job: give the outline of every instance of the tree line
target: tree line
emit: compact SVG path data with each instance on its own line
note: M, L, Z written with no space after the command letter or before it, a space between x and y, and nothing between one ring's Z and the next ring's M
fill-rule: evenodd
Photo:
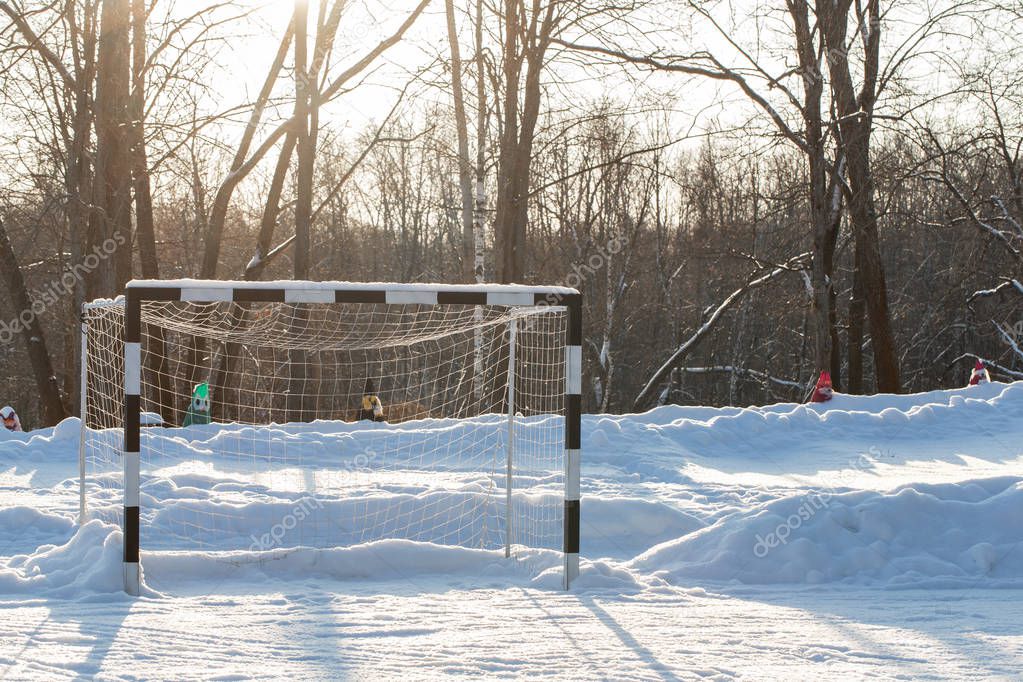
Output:
M0 2L0 173L0 268L3 279L0 398L16 403L28 424L50 424L77 410L81 303L118 294L131 277L546 283L578 286L585 298L585 410L632 411L667 403L737 405L803 399L820 370L829 370L839 391L915 391L961 385L978 358L1001 380L1023 379L1023 109L1016 5L864 0L780 0L726 3L422 0L377 18L370 38L349 39L360 9L343 1L295 4L286 25L258 25L259 37L240 37L254 22L245 3L222 2L188 13L148 0L82 0L66 3ZM258 40L270 61L253 94L230 102L215 89L219 50L236 40ZM374 87L374 77L386 84L387 100L371 121L353 130L343 124L345 105ZM392 60L408 44L420 45L417 59L395 70Z

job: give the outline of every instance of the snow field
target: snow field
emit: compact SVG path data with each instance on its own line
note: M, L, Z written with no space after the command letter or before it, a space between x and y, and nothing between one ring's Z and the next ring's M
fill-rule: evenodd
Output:
M208 456L243 427L200 426L161 432L171 456L143 482L145 596L132 600L121 593L121 531L103 515L121 505L113 489L92 491L97 518L77 527L77 421L29 434L0 434L0 672L13 679L139 676L158 679L401 676L424 679L447 675L638 679L755 679L1016 677L1023 664L1023 455L1023 382L905 396L838 397L823 406L777 405L751 409L663 407L641 415L583 417L582 574L570 593L561 592L561 555L555 548L519 549L514 560L503 558L500 499L483 516L487 528L472 528L480 549L445 545L445 518L407 539L360 534L333 521L406 504L416 519L462 504L478 509L488 481L470 466L438 466L435 475L393 470L361 476L342 492L330 485L340 447L348 453L443 428L487 442L488 420L358 428L333 422L271 428L303 453L302 464L269 472ZM223 523L205 546L186 548L179 530L197 515L215 514ZM279 540L272 535L297 508L306 510Z

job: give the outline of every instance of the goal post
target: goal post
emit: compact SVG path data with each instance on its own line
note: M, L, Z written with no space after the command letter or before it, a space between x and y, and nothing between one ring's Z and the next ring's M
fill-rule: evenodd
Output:
M563 586L568 589L579 571L582 354L582 299L574 288L509 285L374 284L327 282L144 281L129 282L119 311L122 341L91 343L89 359L120 345L123 394L120 417L122 509L125 591L140 593L140 556L147 524L160 524L161 538L178 538L206 549L236 549L242 523L227 505L189 508L182 503L156 519L141 506L153 471L179 471L183 466L174 441L143 425L143 416L160 411L168 428L178 428L182 411L162 404L164 390L180 401L183 385L209 380L215 405L213 421L224 430L221 438L206 436L216 449L211 468L245 468L256 481L285 476L297 462L307 478L300 499L314 499L300 545L327 548L371 540L397 538L507 551L514 547L559 549L563 556ZM430 478L443 492L417 487L414 495L395 492L393 508L357 491L358 485L334 481L333 461L308 452L297 426L320 418L337 424L338 438L372 437L368 480L361 486L404 491ZM366 385L380 391L386 425L368 424L362 431L346 409Z

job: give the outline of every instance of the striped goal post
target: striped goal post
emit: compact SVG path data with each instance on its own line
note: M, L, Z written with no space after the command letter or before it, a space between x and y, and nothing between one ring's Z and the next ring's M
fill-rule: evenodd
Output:
M564 315L564 353L559 376L564 376L563 415L563 526L562 531L563 585L566 590L579 573L582 352L582 297L576 289L550 286L411 284L282 281L261 282L189 280L138 280L127 283L123 304L123 518L125 591L136 596L140 591L140 482L144 376L143 343L148 307L170 304L278 304L289 305L358 304L423 308L453 306L482 307L512 311L552 308ZM514 461L512 432L517 422L514 372L516 323L513 317L509 330L511 341L507 394L507 472L508 518L504 527L506 556L511 551L513 529L510 508Z

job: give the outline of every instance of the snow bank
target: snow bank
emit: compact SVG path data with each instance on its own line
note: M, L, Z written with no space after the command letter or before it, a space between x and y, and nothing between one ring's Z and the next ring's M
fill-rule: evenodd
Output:
M603 477L610 474L635 476L643 480L682 485L715 482L752 487L821 483L832 485L837 471L854 469L848 484L882 490L930 476L937 469L926 464L931 461L964 468L966 457L997 463L1020 457L1023 436L1023 381L909 395L837 396L830 402L817 405L784 404L748 408L662 407L641 415L602 415L583 418L584 486L587 479L585 468ZM975 478L989 473L960 471L957 476Z
M785 444L790 449L797 444L812 450L826 449L832 445L843 447L852 442L887 440L914 441L922 437L936 440L943 435L959 439L978 433L978 422L994 431L1014 431L1019 419L1023 419L1023 381L1010 384L995 383L968 388L908 395L853 396L838 394L828 404L783 404L749 408L661 407L640 415L597 415L584 417L584 446L588 458L602 459L639 446L655 451L668 448L679 454L731 456L774 450Z
M13 556L0 566L0 594L44 595L52 597L74 597L86 593L123 593L123 545L121 532L115 527L95 519L81 527L65 545L42 545L33 554Z
M56 535L69 533L74 524L69 518L55 514L49 514L27 506L16 506L14 507L0 508L0 536L19 533L30 533L42 535Z
M0 557L33 552L42 545L65 543L74 531L74 522L63 514L42 510L26 505L18 505L0 508Z
M62 454L67 454L71 451L67 448L72 441L75 445L73 453L77 459L77 443L80 433L80 420L74 417L70 417L63 420L54 427L21 432L14 432L4 429L0 429L0 455L5 454L3 449L21 446L31 446L35 448L41 448L54 445L60 445Z
M266 590L267 581L382 581L416 589L421 579L439 575L463 587L518 586L561 590L563 554L554 550L518 549L511 560L500 550L475 549L406 540L390 539L331 549L301 547L263 551L205 552L142 552L144 595L158 598L163 591L190 590L208 591L212 585L221 588L228 582L258 590ZM13 556L0 565L0 599L6 595L66 598L106 595L119 599L123 596L122 534L118 528L95 519L85 524L63 545L43 545L31 554ZM608 562L583 560L577 590L614 588L635 589L641 585L630 571Z
M393 583L396 589L421 588L421 579L441 575L450 583L466 587L479 587L519 585L552 590L563 589L563 556L559 551L519 549L512 559L505 558L503 551L475 549L404 540L391 539L364 543L356 546L331 549L318 549L306 547L267 551L246 551L211 554L196 552L161 552L142 555L147 587L158 592L163 590L202 589L209 585L227 582L256 584L265 589L267 580L288 581L384 581ZM607 562L583 561L575 589L637 588L640 584L632 572Z
M621 497L587 497L584 502L584 527L585 549L588 556L628 559L656 545L702 528L706 525L702 520L661 501Z
M640 415L592 415L583 421L582 573L577 589L630 589L650 581L762 584L863 583L873 585L1023 585L1023 500L1023 382L896 396L839 396L824 405L785 404L750 408L662 407ZM547 511L520 518L542 549L524 550L514 562L503 559L503 483L494 470L493 448L507 428L503 416L491 415L469 420L426 420L395 425L324 422L265 426L215 425L146 430L156 456L142 475L142 544L144 579L157 591L185 583L198 586L217 580L255 581L320 578L395 581L442 573L468 587L497 583L561 589L561 479L538 470L519 473L532 484L532 502ZM89 501L94 521L76 529L78 420L68 419L54 428L19 434L0 432L0 547L0 593L72 595L121 592L121 539L116 522L121 511L120 460L113 457L106 479L94 473ZM398 468L382 453L363 469L347 467L359 454L391 451L401 442L419 443L422 452L444 453L451 440L478 444L451 461L438 457L430 476ZM515 429L525 448L550 434L557 418L535 416ZM271 457L270 441L283 442L296 457L276 462Z
M865 491L834 494L827 490L813 490L777 501L721 521L707 529L657 546L630 562L629 567L677 582L697 580L734 581L749 584L846 582L897 585L918 584L929 579L947 579L947 583L1023 584L1023 479L1004 477L948 484L903 486L888 494Z

